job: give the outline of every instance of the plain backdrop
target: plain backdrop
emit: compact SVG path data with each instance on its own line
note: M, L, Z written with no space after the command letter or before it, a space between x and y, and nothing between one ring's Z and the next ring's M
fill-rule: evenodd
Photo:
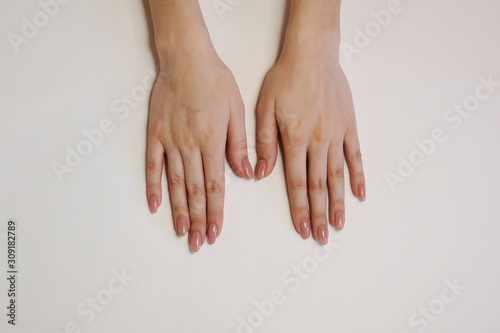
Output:
M0 300L1 332L190 332L239 332L275 332L413 333L418 332L500 332L499 204L500 192L500 86L476 106L473 97L482 77L500 82L499 4L498 0L401 0L389 22L376 23L375 14L397 3L389 0L342 1L342 44L352 53L341 53L341 63L352 87L367 181L367 201L361 204L346 187L346 227L341 233L331 228L328 252L312 240L303 241L291 224L281 158L271 176L260 183L239 179L227 167L224 229L214 246L205 245L198 254L190 253L186 239L175 236L164 178L164 202L156 215L149 213L145 192L145 147L149 92L140 86L157 70L150 40L148 10L140 0L74 1L52 8L52 16L43 14L40 2L5 0L0 5ZM255 106L263 78L278 56L286 10L285 0L200 0L204 15L217 51L236 77L246 108L246 122L251 162L255 163ZM7 325L7 221L17 220L17 326ZM84 132L98 128L103 120L112 128L82 161L59 179L53 169L54 162L65 164L68 149L86 148ZM414 141L427 142L436 128L447 138L425 154ZM473 110L458 122L443 119L466 101ZM126 114L115 110L131 92L140 97ZM406 174L391 188L386 178L389 172L400 177L400 171ZM420 165L406 169L399 164L411 158ZM16 49L11 42L14 35L26 39ZM114 276L125 272L131 281L119 282ZM22 27L35 20L40 27L31 30ZM280 295L278 304L269 305L271 294ZM451 290L448 284L458 284L463 289ZM87 303L97 299L94 309Z

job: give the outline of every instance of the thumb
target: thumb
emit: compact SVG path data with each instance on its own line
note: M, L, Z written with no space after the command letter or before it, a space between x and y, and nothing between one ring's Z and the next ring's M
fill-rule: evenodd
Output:
M243 103L242 101L238 101L236 105L232 105L230 113L230 117L228 127L227 150L227 158L230 166L237 175L244 178L251 179L253 178L253 171L248 159L246 130L245 127L245 113Z
M275 115L275 108L273 100L263 100L258 103L256 114L257 116L257 147L256 145L258 161L255 170L256 178L260 180L266 177L271 173L275 166L277 158L277 125Z

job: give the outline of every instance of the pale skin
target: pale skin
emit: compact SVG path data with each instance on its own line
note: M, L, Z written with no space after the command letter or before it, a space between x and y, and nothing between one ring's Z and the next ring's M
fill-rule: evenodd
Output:
M250 179L254 177L254 173L248 160L243 103L234 77L218 56L211 42L197 0L150 0L157 48L160 61L160 71L153 89L149 121L147 164L147 196L151 211L156 212L162 201L161 181L164 164L166 165L170 199L175 230L180 237L188 234L188 243L195 253L206 242L213 244L222 231L224 200L224 158L238 176ZM278 152L278 131L283 146L287 187L293 224L298 233L305 239L311 236L322 244L327 244L329 235L328 222L338 230L343 230L345 219L344 194L344 159L347 163L352 193L362 201L366 200L366 189L353 104L348 82L339 64L339 24L340 0L291 0L290 18L283 48L279 59L269 72L263 84L256 111L257 125L257 149L258 161L255 168L255 178L259 180L270 175L275 165Z

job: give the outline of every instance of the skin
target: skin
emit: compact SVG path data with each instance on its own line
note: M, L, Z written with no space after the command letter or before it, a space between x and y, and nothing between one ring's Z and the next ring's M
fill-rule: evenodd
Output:
M181 236L189 234L188 241L192 250L196 253L207 239L213 244L222 231L225 181L224 161L226 157L232 169L238 176L251 179L254 175L248 159L243 103L233 75L219 58L212 44L197 0L150 0L157 49L160 62L160 70L153 89L149 119L147 161L147 195L151 212L156 212L162 201L161 179L165 163L175 230ZM277 160L279 130L284 151L286 179L292 218L296 230L304 238L312 237L324 245L328 240L328 221L340 231L344 226L344 158L348 165L352 191L362 202L367 197L352 98L349 85L338 62L340 0L292 0L289 24L281 56L268 74L263 85L256 112L257 120L257 147L258 161L254 171L258 180L270 175Z
M226 156L233 171L240 177L253 178L252 168L248 160L243 103L234 77L218 56L211 42L197 1L185 0L180 1L160 0L150 0L155 33L155 37L160 63L160 70L153 89L149 119L147 161L147 195L151 211L156 212L162 201L161 182L163 167L166 162L167 177L174 224L175 229L179 236L189 234L188 241L192 250L196 253L208 237L208 243L213 243L222 231L225 182L224 160Z
M258 180L271 174L276 162L278 149L278 129L282 141L285 163L286 181L292 218L296 231L306 239L312 234L313 238L325 245L328 241L328 221L339 230L343 229L345 221L344 190L344 159L346 160L350 175L350 183L353 194L364 202L366 198L366 189L352 97L348 82L339 64L340 29L339 24L340 0L292 0L289 21L283 49L278 61L270 70L263 85L257 108L257 146L258 160L255 172Z

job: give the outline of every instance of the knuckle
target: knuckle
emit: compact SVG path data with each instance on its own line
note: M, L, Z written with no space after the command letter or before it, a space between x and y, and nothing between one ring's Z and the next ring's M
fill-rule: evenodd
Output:
M258 141L257 144L257 149L259 152L263 152L266 151L272 153L276 153L278 148L277 149L277 145L270 142L260 141Z
M310 186L310 190L317 191L324 191L326 188L326 180L322 177L311 179L309 185Z
M234 115L243 116L244 118L245 112L245 106L241 98L235 98L230 101L230 112ZM238 90L234 92L237 94L239 94L239 90ZM233 79L234 81L234 76Z
M323 126L319 126L321 127L317 127L314 131L313 138L313 142L320 145L325 144L329 139L331 135L330 131L325 127Z
M275 147L276 145L276 135L270 130L266 129L262 129L259 133L257 139L257 148L260 149L270 149Z
M234 141L231 143L232 149L240 151L246 151L247 149L247 140L245 139L241 139L243 140Z
M146 187L147 194L148 193L156 193L157 190L160 190L161 192L160 183L156 182L147 182Z
M197 198L203 196L204 196L205 192L203 187L196 183L189 185L187 188L188 195L191 197Z
M343 178L344 176L344 167L339 165L340 166L335 166L329 169L328 178L332 179L336 179Z
M282 119L279 123L279 127L282 138L284 144L288 144L293 146L296 145L301 145L307 140L306 133L305 128L304 130L304 125L295 119ZM288 117L294 117L292 114Z
M342 209L344 209L344 200L339 198L335 198L335 199L330 200L330 210L333 215L337 210Z
M298 227L300 222L305 219L310 220L310 215L306 207L304 206L293 206L292 208L291 206L291 211L293 223Z
M172 206L172 212L173 210L174 214L179 215L183 214L184 215L189 215L188 212L188 208L186 205L180 204L175 204L173 205Z
M176 188L180 187L184 187L185 185L185 179L182 177L178 175L174 175L170 177L170 183L172 187Z
M191 218L191 223L192 227L195 227L192 229L198 229L203 228L206 224L206 219L204 216L200 215L193 215Z
M289 132L288 137L289 140L292 145L297 145L303 143L305 140L305 135L302 129L297 129Z
M311 214L311 218L314 222L316 224L327 224L326 212L324 211L319 211Z
M201 137L202 141L204 147L213 148L217 146L218 146L218 142L219 140L215 133L209 131L205 131L201 133Z
M180 138L180 142L179 145L183 148L188 151L193 151L195 148L196 147L195 140L191 132L187 129L185 129L182 133Z
M362 154L360 150L358 149L351 152L347 155L347 158L348 160L353 162L362 160Z
M222 228L223 212L223 208L220 209L215 210L211 210L207 215L207 224L214 223L216 224L220 232L221 226Z
M149 128L149 132L150 138L155 138L160 137L163 135L164 131L164 127L163 122L159 121L154 122L150 123Z
M357 182L362 183L364 182L364 174L361 170L361 172L357 172L352 174L351 177L351 178L356 180Z
M292 191L298 191L305 190L307 186L306 184L307 184L305 179L301 177L293 177L290 181L290 187Z
M150 171L158 171L156 170L160 169L160 164L152 160L150 160L149 162L148 160L147 166L147 170Z
M256 113L257 117L264 117L269 114L268 113L272 112L272 110L268 105L268 101L261 98L261 99L257 105L256 109Z
M207 194L214 194L214 195L222 193L224 191L224 187L222 183L220 181L216 180L211 180L206 183Z

